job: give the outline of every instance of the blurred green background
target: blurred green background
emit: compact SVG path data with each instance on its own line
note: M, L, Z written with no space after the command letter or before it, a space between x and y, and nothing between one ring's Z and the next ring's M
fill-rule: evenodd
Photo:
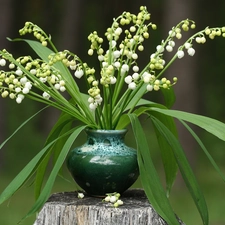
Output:
M197 25L197 29L203 29L207 26L225 26L225 2L217 0L210 2L201 0L197 1L191 0L185 2L178 0L142 0L138 1L118 0L111 1L69 0L46 1L42 0L26 0L22 1L10 0L0 0L0 18L2 22L0 30L0 49L6 48L16 55L29 54L29 50L25 44L19 43L10 43L5 37L18 38L18 31L26 21L31 21L42 27L52 38L59 50L66 49L74 52L91 65L95 64L93 58L87 57L87 51L89 47L87 37L90 32L97 30L100 36L104 36L104 30L111 25L112 18L117 16L124 11L138 12L140 5L146 5L151 13L153 22L157 24L158 30L150 35L150 39L146 42L144 61L155 51L155 47L166 37L169 30L181 20L186 18L193 19ZM174 108L209 116L225 122L224 94L225 74L225 39L217 37L214 41L208 39L204 46L195 44L196 53L194 57L185 57L174 64L167 72L166 77L178 76L178 83L175 87L177 98ZM36 117L13 138L0 152L0 193L15 176L38 151L43 145L48 132L56 120L59 113L49 108ZM211 225L220 225L225 224L225 217L224 213L225 203L224 198L225 184L209 163L202 152L187 132L178 125L181 141L208 203ZM26 99L20 106L11 100L0 99L0 143L6 138L24 121L43 106ZM14 196L8 201L0 206L0 225L15 225L27 212L34 202L32 182L27 184ZM171 201L175 211L187 225L200 225L201 221L196 208L179 175L171 194ZM196 128L203 141L223 172L225 172L224 158L225 143ZM73 191L75 186L65 167L62 174L64 178L58 177L52 192ZM147 127L149 134L149 142L153 159L163 181L162 166L153 131ZM33 224L35 216L26 220L21 224L28 225ZM154 101L162 100L154 94L146 97ZM127 144L133 146L128 132ZM75 145L81 144L84 140L83 135ZM140 180L133 187L141 187Z

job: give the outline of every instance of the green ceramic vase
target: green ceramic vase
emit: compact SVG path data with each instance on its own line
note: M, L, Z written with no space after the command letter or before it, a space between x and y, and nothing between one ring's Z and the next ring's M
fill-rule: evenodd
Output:
M128 189L137 179L139 175L136 150L125 145L124 141L124 137L126 133L126 130L86 130L87 136L87 142L83 145L74 149L69 153L67 161L67 166L76 183L88 194L94 196L106 196L104 194L116 192L121 193Z

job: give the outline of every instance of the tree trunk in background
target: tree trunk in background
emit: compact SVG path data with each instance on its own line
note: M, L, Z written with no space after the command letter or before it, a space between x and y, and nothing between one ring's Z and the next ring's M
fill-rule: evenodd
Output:
M11 21L12 19L11 0L0 0L1 7L0 8L0 19L1 23L0 36L0 49L7 48L5 49L9 49L9 41L6 40L6 36L7 38L10 34L11 26L12 25ZM6 100L1 98L0 99L0 142L1 144L6 137L5 136L6 132L5 132L7 124L5 123L6 121L7 120L3 119L6 114ZM3 151L0 150L0 169L3 165L4 160L2 160L3 156Z
M188 112L197 113L198 111L198 93L196 67L196 56L193 58L185 54L185 57L181 59L182 60L177 59L171 68L166 72L169 73L165 76L171 77L178 76L178 84L174 86L175 92L177 97L176 102L173 108L179 110L183 110ZM166 32L175 25L182 20L188 18L194 20L195 16L194 9L195 9L194 4L196 4L194 0L187 1L173 0L164 1L163 25L165 28L165 32ZM194 166L195 164L196 155L195 150L196 146L195 142L193 138L179 122L178 127L179 137L182 145L191 164ZM186 39L185 34L184 32L181 40L183 43ZM176 46L179 47L178 41L176 41ZM167 33L163 36L165 36L169 33ZM189 31L189 36L191 31Z

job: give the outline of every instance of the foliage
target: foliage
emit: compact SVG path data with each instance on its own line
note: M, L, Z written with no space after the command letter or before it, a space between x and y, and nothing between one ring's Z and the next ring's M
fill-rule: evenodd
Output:
M165 52L173 52L175 48L175 41L182 38L182 33L195 28L195 22L188 19L182 21L170 30L167 38L159 43L156 47L156 52L150 55L149 61L143 69L138 67L139 57L138 53L144 50L144 41L150 37L150 28L153 32L157 27L154 23L150 22L150 13L142 6L139 13L135 15L129 12L125 12L113 21L112 26L106 30L105 35L107 43L95 31L89 35L88 39L91 43L88 53L92 57L96 52L100 65L99 70L91 67L76 55L68 50L58 51L49 36L38 26L30 22L26 22L24 27L19 31L21 36L31 32L38 41L26 39L16 39L12 41L25 41L36 53L38 58L34 59L30 56L21 56L15 59L11 53L4 49L0 51L0 66L5 67L8 63L8 69L0 70L0 91L3 98L8 97L19 104L23 102L25 97L45 104L61 111L61 115L49 134L44 147L25 167L0 195L0 204L8 199L35 174L35 190L36 202L27 215L28 216L39 210L48 198L56 177L73 143L82 130L88 127L95 129L122 129L131 123L137 145L140 176L146 194L153 206L162 217L171 225L178 224L168 198L176 176L178 168L199 211L204 225L208 225L208 212L205 200L178 139L174 118L178 119L190 132L202 148L212 164L224 180L224 176L202 142L186 122L192 123L204 129L208 132L225 141L225 124L210 118L202 116L170 109L175 100L173 86L178 82L176 77L171 81L161 76L177 58L181 59L186 53L190 56L195 55L194 42L203 45L206 41L206 37L213 39L217 36L225 36L225 27L217 28L206 28L189 37L182 45L178 47L167 64L163 58ZM167 184L165 191L160 181L149 152L145 135L138 118L141 114L147 114L155 130L161 152ZM164 93L165 105L158 104L144 99L147 93L160 90ZM43 180L48 163L53 156L53 169L43 189ZM75 79L83 78L86 85L87 94L81 92ZM6 141L2 143L1 147L24 125L32 118L28 118ZM73 128L74 121L79 121L83 125Z

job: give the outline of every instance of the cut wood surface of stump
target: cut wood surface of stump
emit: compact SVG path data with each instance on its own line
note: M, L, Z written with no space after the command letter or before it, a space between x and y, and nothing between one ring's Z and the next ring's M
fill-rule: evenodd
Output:
M120 199L125 203L117 208L114 208L111 203L103 202L101 198L90 197L85 195L86 196L80 200L77 196L77 192L71 192L59 193L53 194L45 204L39 214L34 224L32 225L168 225L155 211L149 203L148 199L147 199L143 190L139 189L132 189L125 192ZM185 225L183 222L178 219L178 220L181 225Z

